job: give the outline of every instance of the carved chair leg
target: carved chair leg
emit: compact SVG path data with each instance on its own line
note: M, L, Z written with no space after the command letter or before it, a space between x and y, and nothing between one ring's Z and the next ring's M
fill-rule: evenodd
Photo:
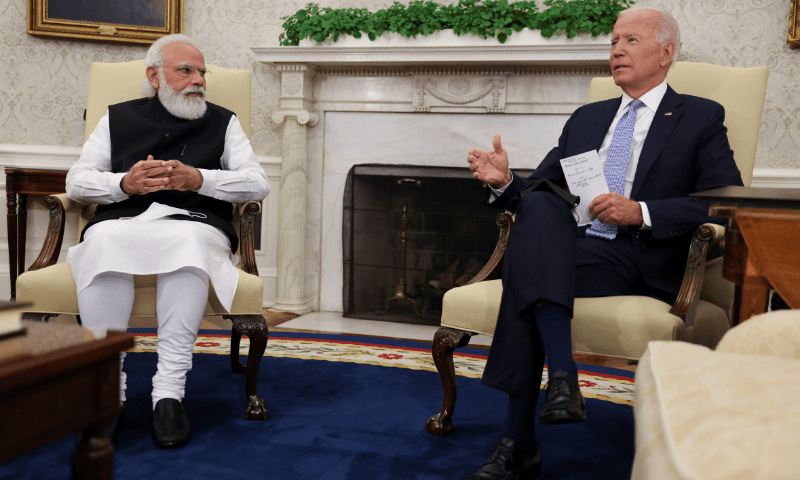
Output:
M457 388L453 356L453 352L457 348L466 346L473 334L468 332L444 327L440 327L435 334L432 346L432 355L436 366L441 378L444 394L444 400L442 410L428 419L426 425L426 430L433 435L443 436L452 433L454 426L451 420L455 405L457 394Z
M263 399L258 396L257 391L258 371L268 340L268 329L265 319L260 315L239 315L228 317L232 320L233 328L231 342L232 365L235 354L235 359L234 371L237 371L237 367L241 368L246 374L246 392L248 399L248 406L245 417L248 420L262 420L267 418L267 408ZM247 335L250 341L247 364L243 365L238 359L239 341L243 334Z
M237 330L234 323L231 333L231 343L230 358L232 371L235 373L244 373L246 370L246 366L241 362L239 353L241 336L243 335ZM227 318L233 319L238 317L224 317Z

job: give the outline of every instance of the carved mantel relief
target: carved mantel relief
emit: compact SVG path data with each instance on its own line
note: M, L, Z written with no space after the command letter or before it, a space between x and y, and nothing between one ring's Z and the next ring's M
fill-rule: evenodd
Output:
M412 103L415 112L428 112L432 111L473 113L477 111L489 113L503 113L505 106L507 76L415 76Z

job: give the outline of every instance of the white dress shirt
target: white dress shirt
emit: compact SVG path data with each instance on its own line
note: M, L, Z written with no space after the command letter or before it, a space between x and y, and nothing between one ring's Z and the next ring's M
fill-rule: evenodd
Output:
M226 132L224 151L221 158L222 170L198 169L203 176L203 184L197 193L233 203L245 203L252 200L262 200L269 192L269 183L264 172L257 159L236 115L229 122ZM97 126L84 145L79 159L70 169L66 178L66 192L71 199L90 204L109 204L126 200L129 196L121 190L120 183L126 172L113 173L111 163L111 144L108 113L102 117Z
M624 184L623 196L630 199L634 178L643 146L656 112L667 90L667 83L665 81L640 97L644 105L638 109L631 145L627 171ZM622 116L626 113L634 99L623 92L620 106L598 151L598 155L604 169L615 128ZM645 202L638 202L641 206L643 219L642 229L651 229L652 225L648 210ZM492 189L493 195L489 201L493 201L503 193L507 186L497 189Z
M237 287L239 272L235 265L239 260L230 250L231 245L226 235L218 228L202 223L171 218L177 209L155 203L145 213L133 218L104 221L92 226L85 234L84 241L68 249L68 258L78 292L87 287L98 274L110 271L139 275L148 275L171 272L184 267L195 267L205 271L222 306L229 311ZM269 183L236 116L232 116L227 128L221 162L223 170L198 169L203 176L203 183L198 193L233 203L262 200L269 191ZM94 131L84 145L80 158L69 171L66 180L66 191L71 198L84 203L97 204L108 204L122 201L130 197L120 189L120 182L125 173L113 173L111 166L111 145L108 114L102 118Z

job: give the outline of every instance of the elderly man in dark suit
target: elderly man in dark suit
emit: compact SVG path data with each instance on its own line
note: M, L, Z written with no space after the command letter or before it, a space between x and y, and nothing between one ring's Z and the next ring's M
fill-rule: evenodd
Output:
M508 168L508 158L498 134L494 139L494 151L469 150L468 161L475 178L487 183L486 204L517 212L502 270L503 296L495 333L482 382L509 393L509 407L505 433L485 464L470 479L483 480L536 478L541 470L541 460L534 433L537 400L546 356L549 375L546 396L537 414L541 424L578 422L586 419L584 400L578 387L577 370L571 353L571 322L574 298L625 295L647 295L671 302L677 297L693 231L702 223L716 221L707 215L707 205L687 196L694 192L742 183L724 127L724 108L715 102L674 92L664 80L680 46L677 22L668 13L653 9L633 9L621 12L613 30L610 64L615 83L623 89L623 97L582 106L569 118L556 145L528 179L515 176ZM569 192L560 160L591 151L597 151L611 192L587 200L594 220L582 226L576 222L572 210L578 199Z

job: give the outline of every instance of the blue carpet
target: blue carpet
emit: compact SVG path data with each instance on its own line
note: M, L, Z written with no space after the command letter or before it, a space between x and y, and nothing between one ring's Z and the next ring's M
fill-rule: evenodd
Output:
M506 409L506 396L472 378L459 377L458 402L454 417L456 429L452 435L440 438L429 435L423 430L426 419L441 407L442 391L438 375L433 372L352 363L265 357L260 371L259 392L269 408L268 421L245 421L244 376L231 373L227 355L196 354L184 404L194 429L188 446L173 450L158 449L150 442L151 378L155 371L156 353L129 353L125 364L128 375L128 424L120 436L115 455L115 479L254 479L297 480L464 479L481 465L500 436ZM633 414L631 406L587 398L587 421L581 424L536 427L543 458L543 479L629 479L633 457ZM73 435L0 465L0 479L61 479L69 477ZM388 344L395 341L379 339L361 339L366 342ZM598 369L627 377L632 373L608 369ZM580 364L581 370L599 370ZM472 349L485 355L486 350Z

